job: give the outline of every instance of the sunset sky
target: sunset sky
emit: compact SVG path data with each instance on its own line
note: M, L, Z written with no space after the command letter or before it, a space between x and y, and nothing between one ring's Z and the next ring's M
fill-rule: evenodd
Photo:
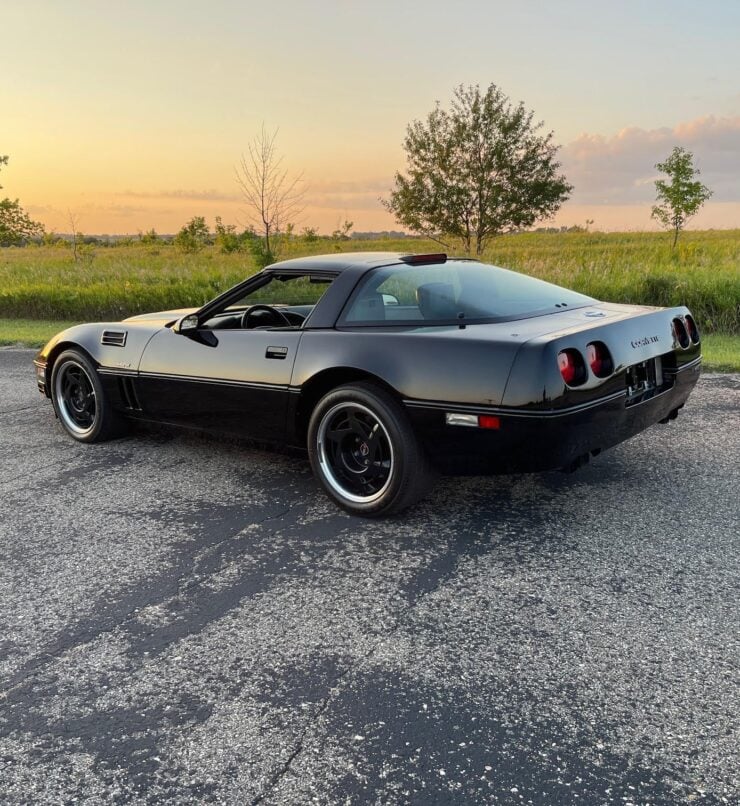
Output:
M554 222L571 225L593 219L600 229L649 229L655 164L678 143L690 149L714 195L692 227L740 227L740 8L737 0L623 2L458 0L304 1L169 0L85 1L1 0L0 9L0 153L11 157L0 177L4 196L18 197L32 216L58 232L67 232L70 209L85 233L132 233L154 227L160 232L174 232L194 214L242 225L245 219L233 170L260 126L279 127L278 144L290 168L305 173L308 205L299 224L330 232L347 217L359 231L398 228L377 200L390 189L394 172L405 167L401 144L407 123L428 114L437 99L446 104L456 84L497 84L516 102L521 100L554 131L565 173L576 189Z

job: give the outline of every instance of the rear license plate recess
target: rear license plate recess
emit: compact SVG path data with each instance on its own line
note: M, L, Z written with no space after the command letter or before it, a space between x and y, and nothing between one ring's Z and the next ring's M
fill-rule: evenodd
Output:
M627 391L627 405L650 397L658 391L663 384L662 362L660 357L655 357L628 367L626 373L625 380Z

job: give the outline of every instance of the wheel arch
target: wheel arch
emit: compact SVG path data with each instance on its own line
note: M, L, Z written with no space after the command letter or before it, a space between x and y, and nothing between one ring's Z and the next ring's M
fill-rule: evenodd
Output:
M295 438L300 444L304 444L307 435L309 420L316 405L323 396L333 389L346 384L356 382L370 382L385 390L400 403L403 398L395 388L382 378L370 372L351 367L335 367L318 372L305 382L300 390L293 420Z
M47 397L51 397L51 380L54 366L58 357L67 350L73 349L81 353L97 368L99 363L90 352L77 342L69 341L63 341L53 346L47 357L45 375Z

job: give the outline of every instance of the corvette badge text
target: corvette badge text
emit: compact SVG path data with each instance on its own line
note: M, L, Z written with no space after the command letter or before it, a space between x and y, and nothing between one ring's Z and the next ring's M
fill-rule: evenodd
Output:
M631 341L632 348L636 348L650 345L651 344L659 342L659 336L646 336L646 337L636 340Z

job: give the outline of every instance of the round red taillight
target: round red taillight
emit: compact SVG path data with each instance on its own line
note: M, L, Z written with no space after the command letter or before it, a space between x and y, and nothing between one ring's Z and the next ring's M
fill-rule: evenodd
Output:
M558 353L558 366L562 377L566 384L570 386L577 386L584 382L585 378L585 367L581 355L577 350L571 349L567 349Z
M613 363L608 348L601 341L587 344L586 359L594 375L599 378L604 378L612 374L613 370Z
M696 323L691 315L685 315L685 321L689 336L692 342L695 344L699 343L700 339L700 335Z
M672 322L675 339L681 347L685 349L689 347L690 343L689 335L683 321L678 318L674 318Z

